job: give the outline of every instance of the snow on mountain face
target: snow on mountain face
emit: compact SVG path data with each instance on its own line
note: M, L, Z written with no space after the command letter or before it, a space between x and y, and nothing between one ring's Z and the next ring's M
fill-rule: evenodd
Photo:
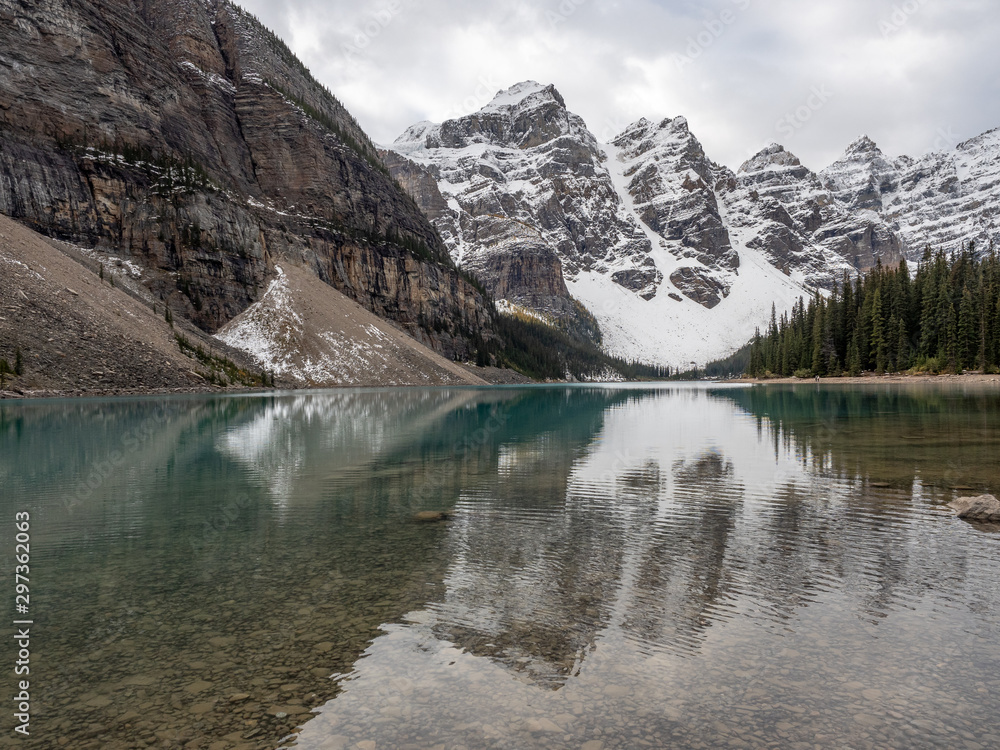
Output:
M930 153L918 159L905 156L890 161L870 139L863 138L851 145L843 157L820 173L822 181L842 205L867 208L879 213L903 239L909 258L918 259L926 246L952 251L973 240L984 248L1000 240L1000 224L997 217L1000 195L1000 128L964 142L952 150Z
M424 123L409 128L390 149L435 177L441 197L450 210L438 214L435 223L456 261L482 277L497 295L495 279L499 266L507 267L509 283L518 286L509 276L524 278L526 268L548 268L550 273L539 281L550 290L566 290L563 278L572 279L593 268L603 273L625 272L628 279L655 279L648 239L633 219L621 211L621 201L603 163L605 155L580 118L568 111L555 88L528 82L501 93L480 112L435 126ZM573 306L566 291L551 295L540 312L559 318L573 315ZM389 154L386 162L396 177L415 171ZM413 195L422 207L428 207L434 196ZM507 297L512 302L531 306L529 300Z
M555 319L571 320L576 310L570 295L583 303L599 322L606 350L621 357L677 366L702 363L741 347L768 318L773 304L782 311L813 285L829 286L842 270L873 265L875 256L898 261L898 248L878 215L840 207L815 176L779 146L749 162L739 176L710 160L682 117L634 123L607 145L600 145L553 87L528 81L501 92L479 112L440 124L419 123L406 130L383 156L391 171L432 218L456 261L482 278L495 297Z
M719 182L731 232L739 231L745 243L765 254L771 264L787 272L799 271L815 286L829 287L839 279L843 272L853 273L873 267L878 259L887 264L897 263L902 256L902 247L897 237L878 214L866 209L844 206L836 201L817 176L780 145L772 144L743 164L736 175L729 174Z
M688 259L694 262L674 268L669 276L670 282L690 298L711 309L728 295L740 264L739 254L732 247L713 188L716 166L708 160L699 142L690 132L685 118L680 117L654 125L643 119L628 127L612 144L617 152L612 160L621 163L624 195L642 226L647 230L653 245L666 250L679 260Z
M335 385L435 385L482 384L481 380L420 344L404 333L327 285L308 270L291 264L276 267L277 275L260 299L220 329L215 338L249 355L264 370L304 387L321 387Z

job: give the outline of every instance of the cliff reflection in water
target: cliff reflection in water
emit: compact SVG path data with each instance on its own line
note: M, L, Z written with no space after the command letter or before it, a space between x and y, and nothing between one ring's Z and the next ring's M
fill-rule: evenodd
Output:
M344 746L367 739L386 746L548 747L552 736L573 747L602 737L606 747L633 746L636 737L653 746L721 745L733 738L716 717L739 714L748 745L838 737L850 745L920 747L902 734L855 733L859 684L925 716L945 716L946 696L964 685L992 686L996 658L969 659L997 636L1000 601L995 536L979 533L940 508L955 492L952 472L964 471L977 486L997 488L997 397L942 393L678 387L523 391L504 426L453 467L457 478L443 497L455 498L454 515L443 531L444 576L426 605L387 625L339 684L342 692L306 724L297 742L301 748ZM939 729L920 728L932 744L993 709L980 706Z

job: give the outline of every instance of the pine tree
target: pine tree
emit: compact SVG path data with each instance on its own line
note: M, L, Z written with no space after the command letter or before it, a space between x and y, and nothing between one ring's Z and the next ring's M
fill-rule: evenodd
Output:
M794 372L791 366L792 340L792 332L790 327L786 321L782 337L781 358L781 374L784 378L789 376Z
M871 348L874 352L875 358L876 373L880 375L884 374L887 368L887 349L885 329L885 324L882 314L882 297L880 289L876 289L873 300L872 311L872 331Z
M815 314L813 319L813 323L811 341L812 345L811 350L811 370L814 375L822 376L825 372L825 365L823 355L824 313L825 313L822 301L817 291L816 297L814 298Z
M957 314L953 305L949 303L945 308L943 313L944 317L944 334L943 347L941 351L941 358L946 364L948 371L955 373L960 372L960 366L958 360L958 327Z
M991 363L995 367L1000 367L1000 295L998 295L992 304L993 310L992 337L992 349L993 353Z
M844 367L854 376L867 370L902 371L915 367L957 372L973 368L994 372L1000 365L1000 259L994 251L977 259L970 246L950 256L927 249L913 279L905 262L894 268L878 266L855 280L846 277L827 299L816 293L807 304L801 297L790 312L779 316L773 307L770 323L764 335L758 328L751 346L749 372L760 376L768 372L787 375L804 371L822 376L839 374Z
M972 293L967 285L963 288L957 323L956 360L956 368L958 372L975 366L978 351L979 316Z
M895 371L902 372L910 368L910 343L905 320L901 318L897 320L896 337L896 350Z

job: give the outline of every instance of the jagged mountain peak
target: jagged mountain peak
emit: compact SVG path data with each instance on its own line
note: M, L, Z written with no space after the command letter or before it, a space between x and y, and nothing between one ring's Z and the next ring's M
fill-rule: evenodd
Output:
M937 149L917 158L905 156L890 160L868 139L863 138L851 145L840 159L819 173L824 185L839 203L855 210L872 210L882 216L900 236L912 258L928 245L947 250L958 248L974 239L983 248L1000 237L1000 224L996 217L996 196L1000 181L1000 129L993 129L953 147L948 143L939 143Z
M568 110L562 96L552 84L544 85L534 81L524 81L497 93L490 103L475 112L437 124L422 122L408 128L393 144L393 149L412 157L417 152L442 148L454 150L475 146L493 146L501 148L529 149L542 146L565 136L572 136L596 150L596 141L581 118Z
M435 133L440 129L440 125L430 121L424 120L410 126L399 136L394 140L394 146L404 146L408 144L415 144L424 142L428 136Z
M780 144L772 143L760 151L740 166L738 174L750 174L765 171L773 171L774 167L802 168L801 161L792 153L788 151Z
M874 141L868 135L862 135L850 144L847 148L845 154L847 156L867 155L876 156L883 156L882 152Z
M705 156L704 151L701 144L689 128L687 119L682 116L672 118L665 118L657 123L643 118L631 124L612 140L611 145L620 150L625 157L632 159L655 150L665 152L659 158L679 159L681 155L686 155L686 165L696 171L707 182L711 181L710 173L714 167Z
M516 84L507 89L498 91L493 100L482 108L479 112L489 112L512 108L555 102L561 107L565 108L565 101L553 84L544 85L532 80L528 80Z
M645 118L642 118L630 124L618 134L611 139L611 144L620 147L628 143L637 141L648 136L654 126L652 122Z
M1000 127L987 131L977 136L960 143L955 149L960 152L969 152L984 148L989 148L1000 154Z
M673 131L686 134L690 132L687 118L683 116L678 116L672 119L664 119L660 124L660 128L661 130L669 128Z
M422 145L407 154L423 172L418 179L404 163L391 168L430 212L456 260L484 278L494 296L559 321L571 317L577 299L588 307L600 324L607 349L626 357L669 363L718 356L767 318L773 301L786 308L809 287L828 287L844 273L897 262L908 249L904 237L929 229L950 241L938 227L945 217L970 210L969 194L983 206L959 231L975 236L997 231L990 197L1000 186L1000 129L921 160L887 159L870 136L855 138L837 163L817 174L780 143L772 143L747 160L736 174L710 160L685 117L635 120L605 145L598 145L581 119L567 109L553 88L526 81L499 93L487 108L442 125L438 145ZM920 212L923 226L904 226L896 219L920 196L929 206ZM432 131L420 123L409 130L411 139Z
M666 117L655 123L644 117L632 123L612 139L613 143L635 139L638 134L644 136L656 133L666 132L684 135L691 135L687 119L683 115L672 118Z
M822 173L835 172L841 169L846 165L856 165L884 170L889 167L891 163L874 141L864 134L847 146L843 154L836 162L825 169Z
M863 135L850 144L840 158L820 173L821 182L834 196L854 209L870 209L878 212L883 209L882 192L890 193L896 190L898 179L897 174L900 162L894 163L888 160L872 139Z

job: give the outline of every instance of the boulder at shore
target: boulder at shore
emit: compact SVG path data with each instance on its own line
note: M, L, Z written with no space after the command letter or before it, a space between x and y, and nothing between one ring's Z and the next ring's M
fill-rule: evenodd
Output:
M1000 501L995 496L986 494L978 497L961 497L950 503L948 507L954 510L958 513L959 518L969 521L992 523L1000 523Z

